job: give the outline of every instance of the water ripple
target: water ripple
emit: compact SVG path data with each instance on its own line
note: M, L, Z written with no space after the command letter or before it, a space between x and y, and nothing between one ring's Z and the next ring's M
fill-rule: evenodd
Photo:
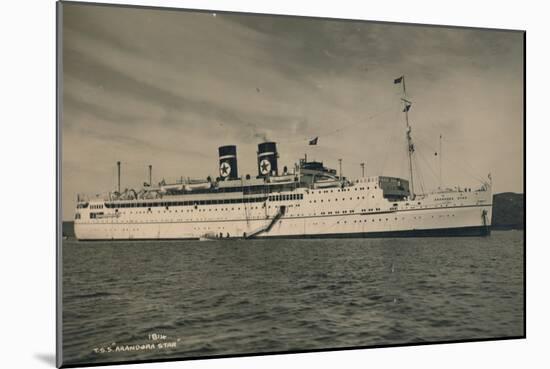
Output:
M63 324L65 364L98 363L108 361L181 357L344 347L523 335L523 232L495 232L488 238L351 240L315 240L208 242L98 242L93 244L64 241ZM101 355L93 352L94 347L115 343L126 345L144 343L150 333L164 334L179 341L176 348L160 351L119 352Z

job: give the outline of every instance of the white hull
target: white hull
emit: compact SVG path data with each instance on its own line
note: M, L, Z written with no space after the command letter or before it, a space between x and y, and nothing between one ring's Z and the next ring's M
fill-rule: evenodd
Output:
M380 189L368 186L367 182L360 182L344 189L298 189L292 192L281 193L276 201L227 204L200 205L196 206L132 207L119 209L101 207L101 203L90 203L95 209L100 208L103 215L99 219L90 217L90 213L99 211L88 208L79 210L80 218L75 221L75 232L78 239L85 240L180 239L199 239L206 234L217 234L224 237L239 238L261 231L255 237L259 238L282 237L292 238L311 237L354 237L414 235L463 234L477 234L489 229L492 209L492 194L489 187L484 190L467 192L452 191L419 196L414 200L391 202L384 198ZM285 200L285 194L301 194L301 200ZM285 209L284 214L273 222L282 205Z

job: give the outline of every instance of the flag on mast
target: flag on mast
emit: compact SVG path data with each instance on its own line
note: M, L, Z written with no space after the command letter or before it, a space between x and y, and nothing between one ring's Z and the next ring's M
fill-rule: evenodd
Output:
M401 77L394 79L394 84L398 84L402 82L404 76L401 76Z
M309 143L309 145L317 145L318 137L314 137L316 138L310 140Z

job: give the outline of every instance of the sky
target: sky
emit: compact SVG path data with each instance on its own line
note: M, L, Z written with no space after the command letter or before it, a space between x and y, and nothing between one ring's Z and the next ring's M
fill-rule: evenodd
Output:
M256 175L256 145L265 140L277 141L280 167L291 166L305 155L337 170L341 157L343 174L351 179L361 177L360 163L365 162L366 175L408 176L404 118L401 103L401 84L394 84L394 79L404 74L408 98L413 104L408 114L415 144L415 180L425 191L443 184L447 186L477 187L491 173L494 192L523 192L523 36L521 32L437 27L368 22L241 14L146 9L64 3L62 18L62 110L61 127L63 220L73 219L77 193L92 195L116 190L116 161L122 162L122 188L140 188L148 178L148 165L153 165L153 181L218 176L218 146L237 144L239 175ZM317 146L308 146L308 140L319 137Z

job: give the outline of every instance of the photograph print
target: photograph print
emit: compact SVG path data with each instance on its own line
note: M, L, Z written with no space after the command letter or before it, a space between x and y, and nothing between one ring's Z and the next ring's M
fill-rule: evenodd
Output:
M67 2L58 2L58 277L58 366L79 366L406 345L525 338L525 262L524 31L436 26L398 23Z

